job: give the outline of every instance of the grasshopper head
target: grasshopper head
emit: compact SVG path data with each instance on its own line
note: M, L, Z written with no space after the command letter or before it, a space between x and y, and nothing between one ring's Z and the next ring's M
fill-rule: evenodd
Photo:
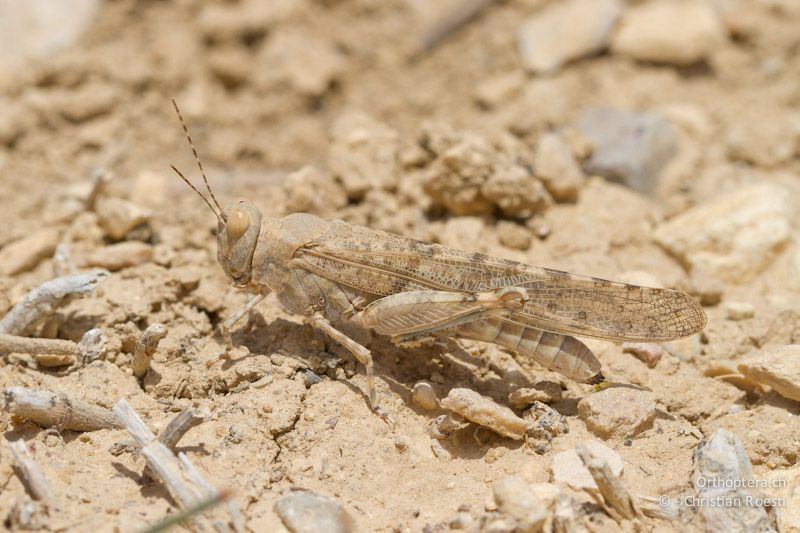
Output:
M217 252L217 259L228 277L238 286L244 286L249 283L252 273L252 260L256 247L261 227L261 213L256 207L243 200L236 205L221 212L218 217Z

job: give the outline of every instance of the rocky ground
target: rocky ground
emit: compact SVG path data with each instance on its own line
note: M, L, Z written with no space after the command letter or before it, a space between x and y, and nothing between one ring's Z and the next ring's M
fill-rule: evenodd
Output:
M0 386L5 387L0 458L0 517L11 530L134 531L156 523L180 507L122 427L89 430L76 414L126 399L156 435L180 412L194 407L199 421L176 446L213 487L232 489L238 512L219 506L206 516L236 526L238 513L251 531L431 531L457 529L484 531L687 529L793 530L800 527L799 402L800 398L800 241L796 240L800 163L800 6L792 0L514 0L504 1L336 0L224 1L67 0L58 3L0 1L0 318ZM704 304L709 326L698 336L658 345L587 340L612 385L601 390L574 382L493 345L458 340L401 350L380 336L363 336L375 356L379 403L395 423L389 424L368 410L364 370L348 352L268 297L235 328L233 360L206 367L223 343L218 326L247 300L228 283L216 260L216 222L206 205L168 170L173 163L200 184L189 147L169 101L178 100L221 203L247 197L268 217L303 211L495 256L619 281L684 290ZM22 297L50 279L90 271L72 295L45 290L47 306L20 315ZM49 419L21 413L20 388L56 392L45 401ZM26 476L25 449L41 470L49 488L44 494Z

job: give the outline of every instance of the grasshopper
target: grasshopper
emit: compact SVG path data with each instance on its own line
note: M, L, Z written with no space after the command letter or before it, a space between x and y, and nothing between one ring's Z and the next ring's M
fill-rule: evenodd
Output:
M572 335L619 341L659 342L680 339L703 330L707 318L700 304L682 291L645 287L587 277L455 249L305 213L295 213L279 219L264 218L257 207L243 200L225 210L217 202L179 109L172 100L212 202L197 190L175 166L171 168L203 199L218 220L217 259L232 285L251 294L246 306L223 322L221 329L228 350L232 348L230 329L271 291L287 311L307 317L308 321L351 352L366 369L369 404L378 413L371 351L344 334L336 325L352 324L389 336L396 345L412 345L445 336L482 341L499 345L578 382L598 384L604 381L599 361L587 347Z

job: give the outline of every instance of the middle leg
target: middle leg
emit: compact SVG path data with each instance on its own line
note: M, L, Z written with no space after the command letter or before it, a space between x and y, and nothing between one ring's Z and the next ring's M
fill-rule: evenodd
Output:
M374 377L374 367L371 351L337 329L319 312L315 312L308 318L311 324L322 331L335 341L339 343L354 355L359 362L365 366L366 372L369 404L371 409L382 418L388 422L390 418L377 403L377 396Z

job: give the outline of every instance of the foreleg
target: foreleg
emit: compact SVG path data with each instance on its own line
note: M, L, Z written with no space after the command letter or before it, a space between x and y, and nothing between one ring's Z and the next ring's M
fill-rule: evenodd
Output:
M244 306L228 318L221 324L220 328L225 344L224 349L207 362L207 367L211 367L219 361L228 357L230 352L233 348L233 344L230 332L237 322L250 312L254 307L264 299L267 294L263 293L251 294Z

